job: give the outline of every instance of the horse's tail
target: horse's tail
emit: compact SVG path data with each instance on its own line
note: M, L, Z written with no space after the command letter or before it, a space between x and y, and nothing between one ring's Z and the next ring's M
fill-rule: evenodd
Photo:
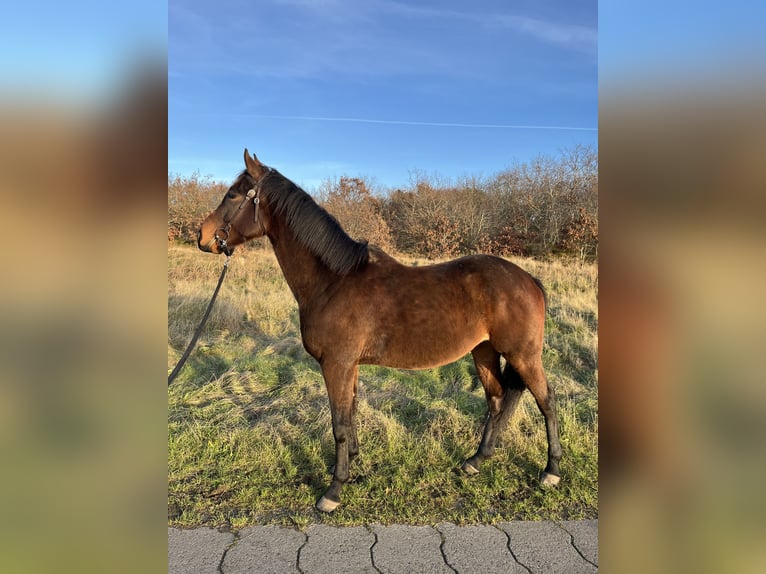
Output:
M548 298L546 290L541 281L537 278L533 276L531 276L533 280L542 293L544 301L544 306L547 313L548 307Z
M501 384L504 390L522 390L525 388L525 384L515 369L511 364L506 362L503 366ZM508 398L509 393L506 393L506 398ZM504 412L506 410L504 406Z

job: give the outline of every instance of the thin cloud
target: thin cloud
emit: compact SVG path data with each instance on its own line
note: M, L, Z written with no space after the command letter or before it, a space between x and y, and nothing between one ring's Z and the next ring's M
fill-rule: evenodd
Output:
M595 49L597 44L597 30L579 25L566 25L527 17L508 15L492 16L490 23L495 22L549 43L576 48Z
M414 5L394 0L374 0L363 3L347 3L342 0L277 0L278 4L293 6L300 9L310 10L314 16L338 22L339 21L352 25L358 25L362 20L374 21L376 14L387 14L394 17L453 20L490 29L501 28L531 37L546 44L588 52L595 51L597 44L597 27L542 19L519 13L505 12L496 13L456 10L434 6Z
M383 0L375 4L380 10L393 14L414 17L456 19L479 24L487 28L506 28L535 38L540 41L550 44L587 51L595 50L597 45L597 31L595 27L549 21L518 14L465 12L431 7L413 6L399 2L388 0Z
M441 127L470 128L505 129L530 130L589 131L598 131L598 127L545 125L513 124L496 124L474 123L417 121L363 118L286 115L246 114L248 118L273 119L296 121L319 121L395 125Z

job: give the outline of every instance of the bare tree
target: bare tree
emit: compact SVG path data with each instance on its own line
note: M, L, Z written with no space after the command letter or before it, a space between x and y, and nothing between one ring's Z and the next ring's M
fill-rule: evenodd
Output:
M168 239L186 242L195 242L199 226L206 215L217 205L228 186L223 183L213 181L210 177L204 178L197 171L189 177L174 175L168 177Z
M365 240L385 250L389 250L393 245L388 225L382 214L382 201L371 192L371 183L365 178L342 176L338 179L329 179L324 181L320 187L320 201L328 211L336 217L350 236L358 240Z

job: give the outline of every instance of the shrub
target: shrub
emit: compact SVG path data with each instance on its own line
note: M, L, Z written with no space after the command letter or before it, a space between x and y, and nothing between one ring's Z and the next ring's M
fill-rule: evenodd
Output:
M528 162L515 165L488 178L464 178L455 183L421 172L413 172L409 187L374 194L370 181L362 177L343 176L322 182L317 194L320 203L337 218L349 235L358 240L365 240L388 251L393 250L416 257L438 259L479 252L501 255L546 256L557 254L571 255L584 260L595 260L598 256L598 157L595 149L585 146L577 146L554 157L540 156ZM216 206L228 186L194 174L190 177L170 176L168 183L168 239L194 243L199 225L204 216Z
M353 238L359 240L364 240L385 250L390 250L393 245L389 226L381 214L382 202L372 194L370 184L366 179L343 176L336 180L326 180L320 189L320 201L327 210L335 216L349 235Z
M218 205L229 185L219 182L215 182L210 177L203 178L196 172L188 177L173 175L168 177L168 240L194 244L196 240L197 232L204 217Z

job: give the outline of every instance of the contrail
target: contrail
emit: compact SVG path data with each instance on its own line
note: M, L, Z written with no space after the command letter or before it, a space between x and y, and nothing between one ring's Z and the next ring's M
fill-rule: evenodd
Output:
M361 118L283 115L282 115L247 114L248 117L267 119L280 119L285 120L339 122L397 125L443 127L474 128L505 129L546 130L581 131L599 131L596 127L561 126L549 125L494 124L442 122L411 121L405 120L388 120Z

